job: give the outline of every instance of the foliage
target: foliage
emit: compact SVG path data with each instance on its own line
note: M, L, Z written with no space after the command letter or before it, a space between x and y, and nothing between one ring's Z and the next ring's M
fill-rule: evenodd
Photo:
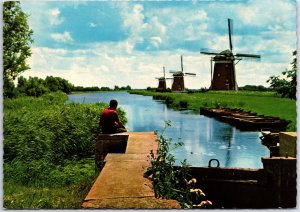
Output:
M285 98L281 98L277 96L275 92L267 92L245 91L213 91L193 93L162 93L143 90L133 90L128 92L142 95L153 96L153 99L165 100L167 106L172 108L176 110L185 109L192 110L196 113L199 114L200 107L217 108L217 107L238 108L242 109L245 111L250 111L262 115L278 117L283 119L290 120L291 122L288 127L288 131L296 131L296 102L297 101ZM181 108L180 101L187 102L187 108Z
M31 56L30 44L33 42L32 36L33 32L29 27L27 21L28 15L22 11L20 6L20 2L14 1L5 1L3 4L3 74L4 84L3 95L10 98L15 95L13 80L21 73L31 68L26 64L26 59Z
M124 87L114 86L114 89L112 89L108 87L100 87L94 86L90 87L76 86L74 87L72 91L78 92L82 92L99 91L116 91L127 90L131 90L131 87L128 85Z
M71 84L65 79L59 77L47 76L44 82L46 86L50 91L50 92L63 91L63 92L68 94L72 91L74 86Z
M15 86L12 80L5 77L3 79L4 86L3 84L3 96L8 98L12 98L16 96L16 91Z
M287 70L283 72L282 73L282 77L286 77L284 78L280 78L280 76L272 76L266 81L270 83L271 87L275 89L277 92L277 93L281 95L281 97L284 97L292 99L296 99L297 78L297 51L294 51L293 54L293 60L291 64L292 66L291 70Z
M58 77L48 76L44 80L40 78L36 77L30 77L27 79L22 76L21 75L18 79L17 87L13 89L13 95L9 96L7 95L9 98L21 96L31 96L38 97L46 93L52 92L61 91L68 94L71 92L74 86L66 80L62 78Z
M271 88L267 88L261 85L246 85L242 87L239 87L239 90L244 91L272 91L272 90Z
M18 74L29 69L29 67L26 63L26 59L31 56L30 45L33 41L32 37L33 31L29 27L27 21L28 15L22 11L20 6L20 2L14 1L5 1L3 5L3 58L4 78L15 79Z
M198 204L201 202L194 202L194 194L190 192L192 187L187 179L191 178L189 172L189 166L185 160L181 162L181 166L175 168L175 157L171 153L174 149L179 147L183 145L182 141L172 144L172 139L167 139L163 136L164 132L169 125L170 127L170 122L166 122L166 126L162 133L158 135L157 141L159 146L158 147L157 154L154 154L152 150L150 154L150 159L151 165L144 174L144 177L150 177L153 182L154 191L157 198L163 197L161 198L173 199L177 200L180 204L182 208L192 208L194 204ZM202 191L202 196L205 196L203 192ZM200 198L199 193L198 198L199 200Z
M76 161L70 162L64 167L60 166L47 168L47 166L41 165L46 169L38 173L35 171L33 172L39 176L34 176L29 181L33 179L34 181L36 177L41 178L37 185L32 184L29 186L25 186L18 182L18 178L25 172L20 173L20 169L25 168L26 162L21 167L16 164L12 166L5 164L5 169L9 168L10 176L18 177L13 181L4 176L4 185L3 190L4 194L3 199L3 206L8 209L77 209L81 208L82 201L86 196L90 189L96 177L97 177L94 172L94 159L85 159L78 162ZM49 169L53 170L46 177L45 174ZM30 173L26 173L27 177L29 177Z
M87 179L91 177L95 177L94 158L83 158L79 160L66 160L62 163L57 165L54 164L50 161L44 159L27 161L20 159L13 160L11 163L4 163L4 178L5 182L14 182L17 184L30 187L58 187L70 185L75 184L80 184Z
M99 131L99 126L98 121L101 111L107 106L103 103L91 104L75 104L77 103L64 104L65 97L60 93L53 94L51 93L37 99L30 97L25 97L14 100L4 100L4 161L10 162L18 159L26 161L45 159L55 164L60 164L66 159L89 157L93 154L93 147L96 136ZM125 113L120 113L122 118Z
M67 95L61 92L56 92L43 95L38 98L26 96L14 99L4 99L4 114L3 118L4 126L4 153L3 157L4 163L4 207L15 208L24 208L27 204L33 208L49 208L60 207L53 205L48 205L54 203L41 194L45 203L40 205L33 196L29 203L20 203L24 200L17 198L13 202L9 201L11 195L7 196L6 190L13 190L8 186L14 183L16 187L27 187L36 191L39 191L43 189L58 190L58 187L67 187L72 188L91 184L95 178L94 171L94 146L96 137L99 132L99 126L98 121L101 112L107 105L103 103L91 104L78 104L73 102L69 104L64 104L67 99ZM64 196L66 203L70 209L74 207L70 202L68 194ZM121 120L126 124L125 112L119 110ZM87 192L86 188L82 188L73 194L73 198L81 192ZM31 195L37 195L35 192Z

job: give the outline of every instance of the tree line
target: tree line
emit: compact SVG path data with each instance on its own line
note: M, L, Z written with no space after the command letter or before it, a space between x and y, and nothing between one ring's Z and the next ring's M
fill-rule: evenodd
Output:
M131 90L131 86L128 86L130 85L120 87L116 85L115 84L114 88L106 87L99 87L95 86L89 87L78 86L74 86L73 90L71 90L77 92L94 91L116 91Z
M17 80L17 84L16 87L12 80L7 82L4 88L4 97L13 98L23 96L31 96L38 97L46 93L52 92L61 91L67 94L73 92L108 91L112 91L131 90L131 87L129 85L121 87L116 86L112 89L108 87L103 87L93 86L91 87L75 86L66 80L60 77L48 76L44 79L36 77L30 77L27 79L21 75Z
M16 87L12 81L8 81L6 85L10 85L4 87L4 97L12 98L22 96L31 96L38 97L46 93L52 92L61 91L68 94L73 90L74 86L66 80L62 78L58 77L48 76L44 79L43 79L36 77L29 77L27 80L25 77L21 76L18 79L18 81Z

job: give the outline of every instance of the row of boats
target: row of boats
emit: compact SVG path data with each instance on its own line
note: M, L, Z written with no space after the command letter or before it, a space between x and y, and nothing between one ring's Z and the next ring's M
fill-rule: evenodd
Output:
M268 129L271 131L285 131L290 121L289 121L275 117L260 115L256 113L250 112L246 112L240 109L218 108L207 108L201 107L200 110L200 114L206 116L213 117L223 122L229 123L230 124L241 130L248 131L256 131L256 130L260 131L263 129Z

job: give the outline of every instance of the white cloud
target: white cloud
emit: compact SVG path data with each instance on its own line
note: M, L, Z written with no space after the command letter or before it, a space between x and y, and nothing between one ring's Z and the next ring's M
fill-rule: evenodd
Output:
M50 18L49 16L50 25L58 25L62 23L63 23L64 20L62 20L64 19L59 17L60 13L60 10L57 8L55 8L49 11Z
M108 73L109 72L109 68L107 66L103 65L102 64L99 68L99 71L102 73Z
M125 44L125 48L127 53L130 54L132 53L134 46L132 42L128 41L126 41Z
M133 8L128 7L130 8L125 7L123 11L124 21L124 26L129 28L131 31L132 32L138 32L144 28L145 27L144 20L143 10L143 6L138 4L136 5L134 5Z
M164 35L166 33L167 29L167 27L161 23L157 16L155 16L151 18L148 25L146 26L148 26L147 31L149 33L160 35Z
M255 84L267 85L266 80L272 75L277 75L289 67L296 41L295 34L293 27L294 8L285 1L278 1L280 6L272 7L275 1L249 1L245 3L225 4L218 2L214 4L210 3L210 7L199 7L199 3L195 4L195 8L171 7L154 8L144 7L142 3L129 2L117 4L122 16L123 26L128 34L127 39L116 42L82 43L82 49L73 50L48 48L33 48L33 54L29 61L31 70L23 74L27 76L45 77L51 75L63 77L75 85L90 86L106 86L111 87L115 85L122 86L129 85L134 88L145 88L149 86L154 87L158 85L155 77L163 76L162 67L165 65L167 77L171 76L169 70L180 70L180 54L184 54L184 71L197 73L196 77L185 77L185 83L188 88L210 87L210 57L202 55L197 52L177 46L179 42L190 40L199 41L199 50L205 47L216 50L223 50L229 48L226 21L228 13L236 20L234 28L241 30L254 26L259 28L262 23L263 29L260 33L247 32L243 35L234 35L234 52L262 54L262 61L257 63L242 61L237 65L237 77L238 85ZM36 10L38 16L32 15L29 19L31 24L36 24L37 30L33 29L38 37L42 31L56 41L68 43L74 40L69 32L50 34L47 28L50 21L44 22L42 11ZM53 8L51 16L59 23L62 10ZM144 44L150 51L138 51L134 48L139 44ZM96 22L85 21L91 27L97 27ZM168 79L167 83L169 88L172 81ZM50 10L43 7L45 12ZM38 26L36 18L40 21ZM169 49L163 51L159 48ZM270 52L274 55L266 54Z
M62 77L74 84L78 86L104 86L113 87L114 85L123 86L129 85L134 88L139 88L156 87L158 83L156 77L163 76L163 65L166 69L166 77L172 77L168 70L180 70L180 54L183 54L183 64L185 72L189 72L196 73L196 77L185 77L185 84L187 88L199 88L204 87L208 88L210 85L210 57L192 53L185 50L180 50L180 52L174 52L162 51L154 54L150 54L143 52L134 52L131 54L124 54L118 51L119 47L110 43L102 44L95 44L94 48L82 50L74 50L43 48L34 48L32 56L29 61L29 65L31 66L31 70L24 73L23 76L37 76L43 78L50 75ZM237 66L237 79L238 85L242 86L247 84L262 85L267 85L266 80L272 75L277 75L287 68L289 64L281 63L275 64L263 61L258 63L245 61L241 61ZM171 87L172 80L167 80L167 86ZM125 47L122 51L126 52Z
M291 27L296 23L290 18L295 16L296 12L296 8L294 4L290 1L280 0L276 1L275 5L273 0L266 0L262 1L258 0L253 0L244 6L244 5L239 4L237 9L239 21L246 25L261 26L268 26L270 30L275 27Z
M196 20L198 19L199 20L204 20L208 19L207 14L207 12L205 10L201 9L199 10L198 10L196 14L193 18Z
M150 40L151 45L155 47L156 48L158 48L161 43L162 43L162 39L160 37L156 36L150 38L151 42Z
M62 42L69 42L73 41L73 39L70 34L70 33L65 31L64 33L55 33L51 34L51 39L52 37L55 41Z

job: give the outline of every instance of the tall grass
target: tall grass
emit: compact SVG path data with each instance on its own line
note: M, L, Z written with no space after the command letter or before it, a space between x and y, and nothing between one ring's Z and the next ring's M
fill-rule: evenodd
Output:
M165 100L166 104L170 107L177 110L184 109L189 109L199 113L200 106L201 107L218 108L222 107L231 108L239 108L248 111L254 112L261 115L265 115L270 116L279 117L286 120L290 120L291 122L288 127L288 131L296 131L296 102L297 101L285 98L281 98L273 92L264 92L242 91L211 91L200 93L161 93L149 91L141 90L134 90L129 92L131 93L143 95L153 96L154 99L160 99Z
M4 176L4 195L3 204L5 208L10 209L79 209L85 197L89 191L96 177L94 170L94 159L86 159L86 160L70 162L65 166L51 166L46 168L45 166L41 164L44 170L39 169L29 164L27 168L24 166L27 164L14 164L10 166L6 164L6 176ZM27 173L24 178L20 175L25 173L22 169L26 169L34 173ZM23 181L26 177L30 183L24 183Z
M4 207L13 209L22 208L34 209L43 208L80 208L83 199L94 180L96 176L94 170L94 146L97 133L99 133L99 127L98 120L101 112L107 105L102 103L92 104L79 104L75 103L65 104L68 96L63 93L50 93L38 98L30 97L23 97L15 99L5 99L4 102L4 175ZM125 112L119 110L122 121L126 124Z

